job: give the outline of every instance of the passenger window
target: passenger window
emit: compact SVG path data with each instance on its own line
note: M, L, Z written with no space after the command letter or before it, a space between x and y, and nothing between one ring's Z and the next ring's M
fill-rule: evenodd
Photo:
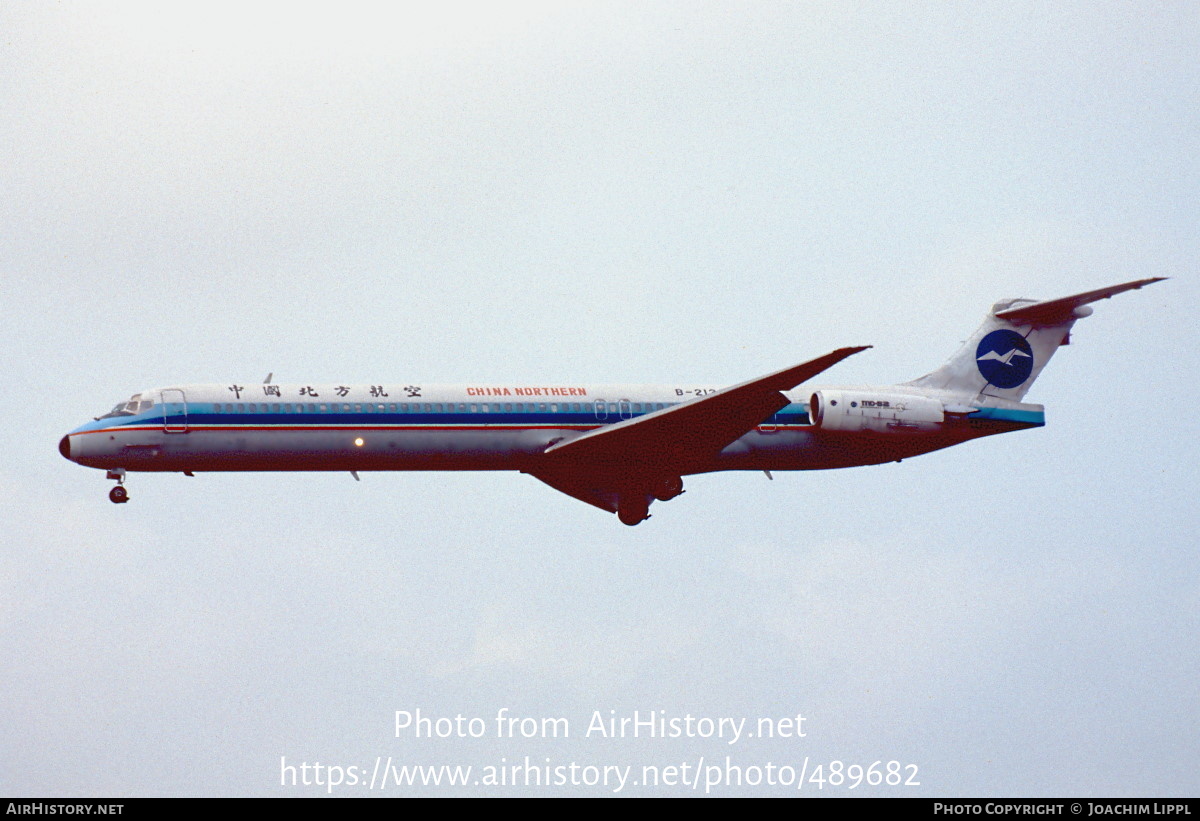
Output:
M257 412L256 405L255 403L250 403L248 407L248 411L251 413L255 413Z
M478 406L475 402L470 405L470 412L475 414L478 410Z
M505 407L505 412L512 412L513 408L512 404L506 403L505 402L504 409Z
M320 404L319 409L320 407L320 412L323 413L327 412L327 408L328 409L326 404Z
M557 403L551 403L550 406L550 410L553 414L558 412L558 407Z

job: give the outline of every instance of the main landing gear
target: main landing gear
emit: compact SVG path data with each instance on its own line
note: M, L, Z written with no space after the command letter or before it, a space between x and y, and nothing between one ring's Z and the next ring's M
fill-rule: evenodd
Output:
M657 500L665 502L676 497L684 492L682 477L670 477L659 482L654 490L654 495Z
M619 519L624 525L635 526L649 517L649 499L642 495L623 495L619 501L617 513Z
M109 491L109 497L110 501L116 504L122 504L128 502L129 498L128 492L124 486L125 475L126 471L122 468L107 470L106 479L115 480L119 483Z
M656 500L665 502L676 497L684 492L682 478L678 477L668 477L655 483L648 492L631 491L621 495L618 502L617 513L619 520L625 525L634 526L650 517L649 508L652 501Z

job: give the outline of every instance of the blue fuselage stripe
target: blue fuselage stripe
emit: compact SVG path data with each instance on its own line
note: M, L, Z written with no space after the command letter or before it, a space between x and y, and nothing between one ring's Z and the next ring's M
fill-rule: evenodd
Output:
M646 415L644 412L623 416L614 412L601 419L592 411L579 413L569 412L388 412L284 412L242 413L214 412L212 404L189 405L186 414L175 413L166 416L157 408L149 412L120 419L108 419L105 429L155 426L289 428L351 427L355 428L388 427L410 428L415 427L471 428L520 427L583 428L590 429ZM763 424L792 425L809 425L808 411L801 406L791 405ZM98 426L88 425L84 427L98 430Z
M972 419L984 419L998 421L1013 422L1040 426L1045 424L1045 417L1044 412L1017 409L985 407L970 415Z

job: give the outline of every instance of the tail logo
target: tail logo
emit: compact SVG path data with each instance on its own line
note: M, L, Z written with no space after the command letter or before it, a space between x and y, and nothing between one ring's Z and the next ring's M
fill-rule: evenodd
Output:
M982 339L977 348L976 357L978 370L988 383L1004 389L1017 387L1028 379L1033 369L1034 361L1031 347L1025 338L1012 330L1002 329L991 332Z

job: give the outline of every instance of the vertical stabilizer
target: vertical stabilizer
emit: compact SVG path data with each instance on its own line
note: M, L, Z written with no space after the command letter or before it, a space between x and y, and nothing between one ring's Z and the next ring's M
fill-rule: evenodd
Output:
M1021 299L1005 300L995 304L980 327L954 356L938 369L906 384L919 387L950 390L975 397L992 397L1018 401L1023 398L1058 347L1068 341L1071 328L1075 321L1092 313L1089 303L1156 282L1164 278L1149 278L1049 301Z

